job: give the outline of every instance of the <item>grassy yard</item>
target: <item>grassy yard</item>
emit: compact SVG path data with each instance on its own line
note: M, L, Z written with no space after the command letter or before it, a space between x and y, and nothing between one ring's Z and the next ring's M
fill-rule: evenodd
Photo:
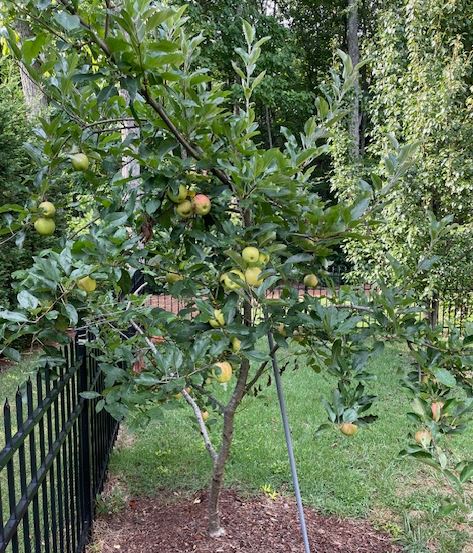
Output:
M410 402L398 381L407 362L404 353L390 349L371 362L378 379L373 388L379 397L375 410L380 419L370 427L361 431L353 438L346 438L335 428L318 438L313 437L315 430L326 418L320 402L321 397L331 390L334 382L308 370L284 373L285 388L303 494L306 503L324 512L353 517L369 517L378 527L388 531L406 545L406 550L412 552L430 551L424 546L428 542L434 550L443 553L460 553L469 540L467 530L453 517L439 519L434 515L446 488L428 467L424 468L411 461L399 458L398 453L405 445L410 425L406 417ZM160 488L194 490L207 486L210 463L197 430L190 428L192 417L183 401L180 407L170 411L164 422L155 423L135 434L133 444L116 452L112 460L112 472L127 485L132 495L157 495ZM257 398L246 398L241 407L237 422L232 454L227 471L226 484L245 492L292 493L284 439L275 391L273 385ZM473 431L456 438L456 448L467 457L473 446Z

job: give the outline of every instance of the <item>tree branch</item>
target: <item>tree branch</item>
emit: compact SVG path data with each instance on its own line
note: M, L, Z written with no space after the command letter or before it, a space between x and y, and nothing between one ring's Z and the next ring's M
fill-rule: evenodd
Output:
M145 98L149 106L158 114L170 131L181 145L192 157L198 161L202 159L202 152L188 140L179 130L172 121L161 102L157 101L151 94L147 85L140 89L141 95ZM68 12L79 17L81 26L89 32L94 41L103 51L112 62L114 62L111 50L106 43L96 32L77 12L73 7L68 4L67 0L58 0ZM234 183L223 170L213 167L211 171L222 183L230 187L235 194Z
M186 401L192 408L197 419L199 426L200 432L204 440L205 446L211 457L214 463L217 459L217 453L212 443L205 423L203 419L202 412L197 404L187 391L185 388L181 392L183 396Z

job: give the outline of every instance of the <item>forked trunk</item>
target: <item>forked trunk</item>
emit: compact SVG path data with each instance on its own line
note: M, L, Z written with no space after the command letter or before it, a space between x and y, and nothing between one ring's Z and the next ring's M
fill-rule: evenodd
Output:
M210 537L214 538L224 535L225 531L221 524L220 513L220 498L223 487L225 466L229 455L233 437L235 412L245 394L246 389L246 385L249 369L249 364L248 360L243 360L240 367L240 372L237 384L231 399L225 409L224 416L224 424L222 434L222 442L220 450L213 464L213 468L209 494L208 515L208 532Z

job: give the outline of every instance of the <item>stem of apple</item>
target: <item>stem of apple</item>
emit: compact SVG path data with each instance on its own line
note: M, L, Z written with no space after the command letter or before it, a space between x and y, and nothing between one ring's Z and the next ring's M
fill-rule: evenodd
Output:
M274 338L270 329L268 332L268 341L273 368L280 409L284 430L289 459L290 466L297 505L302 536L303 540L305 553L311 553L304 511L301 495L296 463L295 459L290 427L287 414L286 407L282 385L282 381L277 360ZM268 321L267 313L266 320Z

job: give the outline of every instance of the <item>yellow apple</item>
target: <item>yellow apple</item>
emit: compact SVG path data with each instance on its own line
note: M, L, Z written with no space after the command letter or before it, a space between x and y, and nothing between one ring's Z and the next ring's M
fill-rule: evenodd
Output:
M45 202L40 203L38 207L42 212L44 217L47 218L51 218L55 216L56 210L54 204L48 201L43 201Z
M340 425L340 430L343 434L347 436L351 436L355 435L358 431L358 426L352 423L344 423Z
M216 378L219 383L226 383L231 379L232 375L232 365L226 361L222 361L224 362L219 362L214 365L221 370L214 372Z
M269 262L270 256L267 254L260 252L258 260L258 265L262 266L267 264Z
M173 194L172 190L168 189L167 194L168 198L174 203L180 203L185 201L187 197L188 191L186 187L182 184L180 185L179 186L178 192L177 194Z
M71 158L71 162L74 169L74 170L79 171L86 171L89 167L89 160L87 156L83 153L76 153L78 154L74 154Z
M245 272L245 279L248 285L252 286L253 287L261 285L263 281L264 280L260 279L261 269L258 267L249 267Z
M225 319L223 314L221 310L219 309L215 309L214 312L214 318L209 320L209 324L214 328L220 328L224 326L225 324Z
M232 351L235 353L237 353L240 351L241 347L241 341L236 337L232 337L231 342L232 347Z
M225 288L232 291L239 289L243 286L231 278L232 274L243 282L245 281L245 276L240 270L236 269L231 269L228 273L224 273L220 278L221 283L223 284Z
M314 274L308 274L304 276L304 280L303 281L305 286L309 288L316 288L318 283L318 279L316 275Z
M34 227L39 234L45 236L49 236L53 234L56 226L54 220L47 218L38 218L34 224Z
M95 280L89 276L87 276L82 278L77 281L78 288L88 293L90 293L96 290L97 284Z
M205 410L206 411L202 411L202 418L205 423L209 418L209 412Z
M201 194L196 194L192 201L192 205L194 210L196 214L202 216L206 215L210 212L211 206L211 202L208 196Z
M178 203L174 209L181 219L190 219L188 218L192 216L192 204L189 200L185 200L179 204Z
M260 252L259 251L256 247L248 246L243 249L242 253L242 257L245 262L249 265L255 264L258 263L259 259Z

